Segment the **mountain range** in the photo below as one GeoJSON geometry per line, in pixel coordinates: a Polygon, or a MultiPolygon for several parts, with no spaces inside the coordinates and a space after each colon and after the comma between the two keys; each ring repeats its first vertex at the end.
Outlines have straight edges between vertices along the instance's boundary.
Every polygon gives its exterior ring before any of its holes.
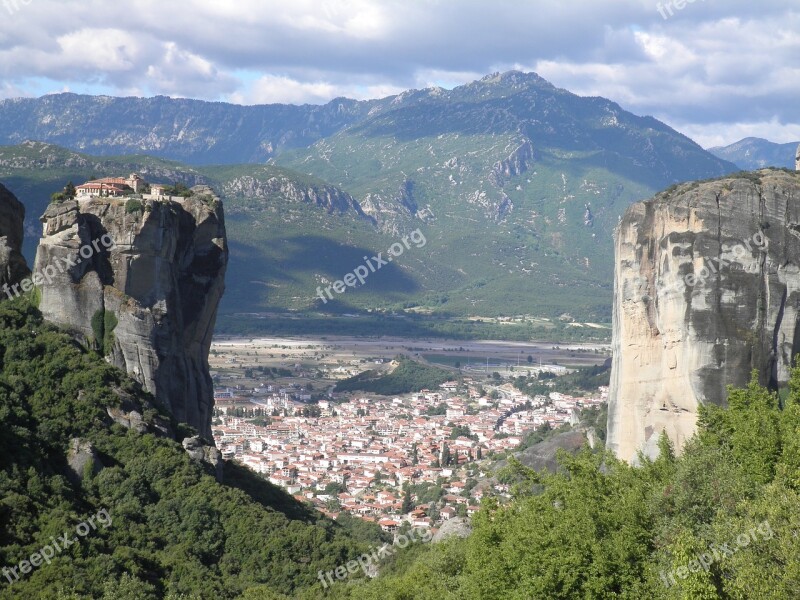
{"type": "Polygon", "coordinates": [[[547,329],[558,326],[559,320],[610,322],[613,270],[613,230],[628,205],[676,182],[720,176],[737,170],[737,166],[714,155],[656,119],[637,116],[604,98],[579,96],[554,86],[534,73],[496,73],[451,90],[430,88],[372,101],[335,100],[323,106],[243,106],[159,97],[147,99],[58,95],[0,102],[0,155],[0,177],[28,207],[28,227],[34,227],[51,194],[70,180],[139,171],[150,180],[212,185],[225,201],[231,253],[223,315],[252,313],[361,314],[370,309],[413,317],[471,318],[527,315],[547,329]],[[359,286],[323,303],[316,289],[332,284],[364,262],[418,228],[427,241],[423,248],[411,248],[359,286]]]}
{"type": "Polygon", "coordinates": [[[720,158],[734,163],[744,170],[754,170],[771,167],[794,169],[796,152],[800,142],[778,144],[765,139],[754,137],[748,137],[727,146],[720,146],[709,148],[709,152],[720,158]]]}

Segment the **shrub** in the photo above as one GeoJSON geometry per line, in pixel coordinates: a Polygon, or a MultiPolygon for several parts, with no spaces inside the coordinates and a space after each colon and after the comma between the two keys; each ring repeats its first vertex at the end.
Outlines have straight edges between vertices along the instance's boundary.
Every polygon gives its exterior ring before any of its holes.
{"type": "Polygon", "coordinates": [[[143,211],[144,205],[140,200],[134,198],[130,198],[126,203],[125,210],[127,214],[131,214],[135,212],[139,212],[143,211]]]}

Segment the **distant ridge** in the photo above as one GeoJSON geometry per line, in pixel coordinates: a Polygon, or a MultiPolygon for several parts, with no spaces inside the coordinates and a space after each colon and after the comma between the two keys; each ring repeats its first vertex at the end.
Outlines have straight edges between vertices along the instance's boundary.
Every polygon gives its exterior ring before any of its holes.
{"type": "Polygon", "coordinates": [[[781,144],[772,142],[762,138],[748,137],[727,146],[720,146],[709,148],[708,151],[720,158],[732,162],[744,170],[755,170],[768,167],[788,168],[795,169],[795,152],[800,142],[793,142],[781,144]]]}

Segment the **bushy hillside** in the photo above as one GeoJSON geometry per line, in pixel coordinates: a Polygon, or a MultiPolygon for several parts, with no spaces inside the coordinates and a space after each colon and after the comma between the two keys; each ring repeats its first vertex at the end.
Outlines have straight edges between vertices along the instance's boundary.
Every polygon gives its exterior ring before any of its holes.
{"type": "Polygon", "coordinates": [[[661,457],[634,468],[605,453],[596,454],[587,449],[576,456],[561,455],[561,473],[542,475],[512,461],[503,476],[514,483],[510,504],[487,498],[475,518],[471,537],[423,547],[415,560],[398,571],[363,585],[335,588],[336,597],[364,600],[436,600],[478,598],[485,600],[574,599],[668,599],[683,600],[744,599],[777,600],[800,596],[800,371],[794,370],[789,398],[782,410],[776,395],[758,386],[755,376],[748,388],[731,390],[727,410],[712,405],[702,409],[698,435],[688,443],[681,458],[676,458],[665,436],[661,438],[661,457]]]}
{"type": "Polygon", "coordinates": [[[424,389],[438,389],[439,385],[453,378],[453,373],[440,368],[422,364],[406,357],[399,356],[395,359],[397,363],[389,373],[381,373],[373,370],[369,370],[338,382],[335,387],[336,392],[361,391],[384,395],[406,394],[420,391],[424,389]]]}
{"type": "Polygon", "coordinates": [[[0,580],[0,598],[25,600],[41,598],[124,600],[237,598],[249,590],[247,598],[283,598],[283,594],[311,598],[319,597],[317,571],[334,569],[366,549],[367,542],[379,540],[379,531],[363,528],[353,535],[243,468],[226,464],[223,485],[174,440],[157,433],[168,428],[187,433],[179,423],[168,424],[144,393],[122,373],[41,320],[37,310],[24,298],[0,303],[0,563],[6,567],[0,580]],[[119,407],[123,399],[138,406],[148,430],[143,433],[112,422],[107,407],[119,407]],[[85,452],[83,465],[70,468],[67,457],[76,438],[85,452]],[[65,535],[78,541],[52,546],[65,535]],[[95,527],[80,529],[91,518],[95,527]]]}

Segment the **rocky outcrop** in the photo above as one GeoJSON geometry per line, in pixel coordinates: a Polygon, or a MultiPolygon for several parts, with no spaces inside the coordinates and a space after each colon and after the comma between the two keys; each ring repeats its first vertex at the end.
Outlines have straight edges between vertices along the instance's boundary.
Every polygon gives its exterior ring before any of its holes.
{"type": "Polygon", "coordinates": [[[613,360],[608,425],[608,447],[624,460],[635,460],[638,450],[655,457],[660,433],[665,430],[678,449],[695,431],[699,403],[725,404],[727,385],[744,385],[755,368],[762,383],[775,388],[787,383],[792,360],[800,345],[800,174],[775,170],[762,170],[742,176],[682,185],[628,208],[616,232],[616,245],[613,320],[613,360]]]}
{"type": "Polygon", "coordinates": [[[472,528],[468,519],[460,517],[453,517],[444,521],[439,529],[432,539],[432,543],[440,543],[446,540],[454,537],[465,538],[471,534],[472,528]]]}
{"type": "Polygon", "coordinates": [[[23,227],[25,212],[24,207],[9,190],[0,183],[0,287],[4,290],[0,295],[0,300],[10,297],[6,287],[2,287],[14,285],[30,274],[25,260],[21,253],[23,238],[23,227]]]}
{"type": "Polygon", "coordinates": [[[197,462],[208,467],[218,481],[223,482],[224,463],[220,452],[211,442],[207,442],[198,436],[193,436],[182,441],[182,445],[191,458],[197,462]]]}
{"type": "Polygon", "coordinates": [[[533,147],[530,140],[526,140],[513,150],[508,157],[494,164],[491,172],[489,176],[489,180],[496,185],[502,186],[505,181],[513,177],[521,174],[525,172],[533,161],[534,154],[533,147]]]}
{"type": "MultiPolygon", "coordinates": [[[[188,423],[210,440],[213,393],[207,360],[218,304],[223,292],[228,253],[222,205],[208,188],[194,187],[194,197],[161,201],[146,199],[93,198],[50,205],[41,219],[45,229],[37,252],[35,272],[40,275],[40,308],[45,318],[72,331],[81,341],[98,349],[111,363],[125,370],[170,411],[178,421],[188,423]]],[[[138,418],[124,408],[110,417],[135,429],[140,427],[138,418]]]]}
{"type": "Polygon", "coordinates": [[[78,438],[74,438],[70,440],[70,444],[67,455],[67,464],[69,469],[68,476],[74,482],[80,482],[86,476],[99,474],[103,467],[99,455],[94,446],[90,441],[78,438]]]}
{"type": "Polygon", "coordinates": [[[352,210],[361,216],[365,216],[358,202],[350,195],[336,187],[320,183],[304,185],[288,177],[272,175],[262,178],[247,175],[235,178],[226,183],[222,190],[226,197],[236,197],[247,198],[250,203],[256,200],[273,201],[277,199],[291,202],[312,204],[325,209],[330,214],[342,214],[352,210]]]}
{"type": "Polygon", "coordinates": [[[156,412],[151,404],[145,400],[140,399],[116,387],[114,391],[119,400],[118,405],[106,407],[107,413],[113,422],[127,429],[132,429],[139,433],[152,433],[160,437],[174,438],[174,433],[168,420],[156,412]],[[144,415],[145,411],[151,415],[149,419],[145,419],[144,415]]]}

